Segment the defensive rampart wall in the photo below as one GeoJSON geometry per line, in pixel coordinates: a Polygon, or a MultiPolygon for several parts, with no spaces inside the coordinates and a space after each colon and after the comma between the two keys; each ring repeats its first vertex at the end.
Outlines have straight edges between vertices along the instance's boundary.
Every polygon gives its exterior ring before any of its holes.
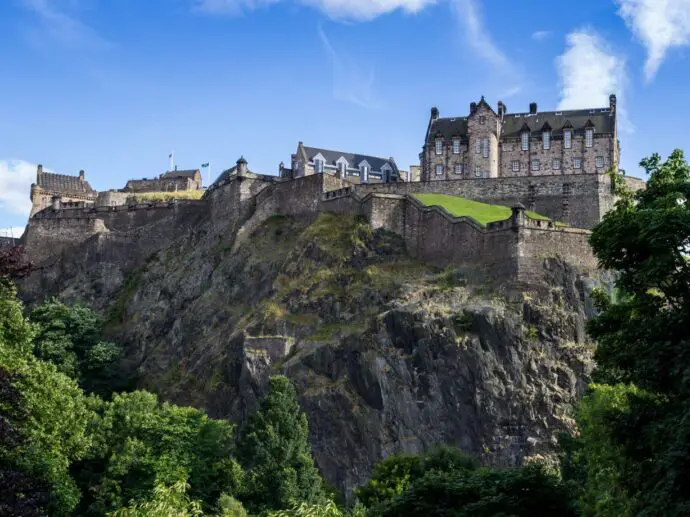
{"type": "Polygon", "coordinates": [[[359,184],[352,187],[360,196],[371,192],[403,195],[417,193],[431,193],[456,195],[483,202],[508,206],[521,203],[528,209],[565,223],[572,227],[585,228],[593,228],[600,220],[602,215],[611,208],[613,201],[610,179],[605,175],[581,175],[488,178],[419,182],[401,182],[381,184],[359,184]]]}

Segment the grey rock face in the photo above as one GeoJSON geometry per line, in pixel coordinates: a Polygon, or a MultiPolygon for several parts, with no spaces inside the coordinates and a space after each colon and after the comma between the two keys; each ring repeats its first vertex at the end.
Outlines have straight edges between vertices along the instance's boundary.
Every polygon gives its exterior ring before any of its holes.
{"type": "Polygon", "coordinates": [[[123,370],[139,377],[139,386],[155,391],[172,402],[205,408],[212,416],[241,421],[257,406],[269,375],[282,372],[294,381],[310,423],[310,435],[316,461],[329,482],[348,492],[367,480],[375,462],[393,453],[416,453],[441,443],[456,445],[490,465],[516,465],[532,458],[550,456],[558,433],[573,428],[572,408],[588,382],[593,345],[585,337],[584,324],[592,310],[588,292],[607,278],[582,278],[575,269],[555,259],[544,259],[544,282],[529,286],[476,285],[457,272],[435,271],[408,258],[398,236],[372,229],[341,214],[314,223],[284,218],[270,219],[233,252],[233,240],[222,232],[203,228],[153,255],[137,269],[129,270],[116,260],[91,262],[78,267],[68,258],[34,276],[26,293],[37,293],[37,285],[66,299],[80,299],[111,314],[110,336],[127,346],[123,370]]]}

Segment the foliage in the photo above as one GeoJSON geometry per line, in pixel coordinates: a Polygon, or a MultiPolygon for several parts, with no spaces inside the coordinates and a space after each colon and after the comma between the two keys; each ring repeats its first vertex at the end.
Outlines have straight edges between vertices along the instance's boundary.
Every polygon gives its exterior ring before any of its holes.
{"type": "Polygon", "coordinates": [[[150,393],[138,392],[114,395],[111,402],[95,402],[97,415],[91,423],[90,432],[95,437],[88,459],[73,466],[73,473],[85,493],[79,509],[85,515],[101,515],[122,506],[127,500],[145,500],[157,482],[169,486],[182,479],[189,480],[191,498],[200,500],[205,509],[211,507],[223,493],[232,493],[238,490],[241,482],[241,469],[230,457],[232,426],[226,421],[210,419],[200,410],[159,403],[156,396],[150,393]]]}
{"type": "Polygon", "coordinates": [[[247,517],[247,512],[239,501],[233,497],[226,494],[222,494],[218,501],[219,517],[247,517]]]}
{"type": "Polygon", "coordinates": [[[153,490],[153,498],[145,501],[131,501],[129,506],[107,514],[110,517],[202,517],[203,513],[200,502],[191,500],[187,495],[188,485],[182,481],[169,486],[161,484],[157,484],[153,490]]]}
{"type": "Polygon", "coordinates": [[[267,513],[268,517],[342,517],[342,513],[333,501],[329,501],[323,504],[308,504],[304,502],[294,504],[290,509],[277,511],[267,513]]]}
{"type": "Polygon", "coordinates": [[[538,466],[531,465],[520,468],[496,469],[460,469],[448,472],[433,469],[411,484],[410,488],[382,505],[375,514],[384,517],[400,517],[424,515],[463,517],[494,517],[498,516],[523,517],[532,517],[536,515],[567,517],[575,517],[576,513],[571,506],[566,490],[557,478],[546,473],[538,466]]]}
{"type": "Polygon", "coordinates": [[[0,284],[0,370],[6,373],[4,395],[0,403],[0,421],[5,429],[0,447],[0,461],[5,479],[22,486],[28,497],[37,497],[37,504],[46,504],[44,511],[55,516],[69,515],[79,499],[79,490],[69,475],[69,465],[84,456],[89,446],[89,439],[86,430],[91,413],[83,393],[73,380],[58,372],[54,365],[37,359],[30,353],[34,331],[32,325],[23,318],[21,303],[17,299],[14,287],[4,280],[0,284]]]}
{"type": "MultiPolygon", "coordinates": [[[[420,194],[414,195],[420,202],[427,206],[438,206],[444,208],[452,215],[456,217],[467,217],[471,218],[483,226],[493,222],[502,221],[510,218],[512,213],[511,208],[500,205],[494,205],[480,202],[457,196],[441,194],[420,194]]],[[[549,218],[531,211],[526,211],[526,214],[529,218],[539,220],[550,220],[549,218]]]]}
{"type": "Polygon", "coordinates": [[[79,381],[81,386],[88,392],[95,393],[106,397],[123,385],[117,371],[122,349],[117,344],[101,341],[103,330],[103,319],[92,310],[78,305],[70,307],[55,299],[49,299],[31,311],[30,320],[35,323],[38,330],[35,340],[34,352],[37,357],[55,364],[61,372],[79,381]]]}
{"type": "Polygon", "coordinates": [[[622,507],[632,515],[643,517],[662,515],[670,517],[690,514],[690,375],[690,343],[687,330],[690,326],[690,263],[687,255],[690,244],[690,169],[681,151],[676,149],[664,163],[657,154],[640,162],[650,175],[646,189],[635,192],[618,189],[619,201],[592,232],[590,241],[601,267],[618,272],[619,300],[615,303],[598,294],[597,301],[600,314],[587,326],[591,336],[598,341],[596,379],[610,385],[632,383],[640,389],[608,393],[602,399],[585,402],[584,424],[594,427],[582,440],[583,455],[605,463],[601,467],[587,470],[588,477],[583,494],[588,497],[597,485],[603,486],[603,494],[599,494],[611,508],[622,507]],[[614,450],[605,454],[602,448],[606,441],[617,445],[614,450]],[[601,479],[589,479],[593,474],[601,479]]]}
{"type": "Polygon", "coordinates": [[[306,416],[300,410],[296,397],[295,389],[285,376],[274,376],[269,379],[270,388],[266,397],[262,400],[259,410],[249,418],[247,425],[239,433],[236,451],[237,458],[246,471],[245,488],[240,498],[245,506],[252,512],[257,513],[267,510],[278,510],[287,508],[297,502],[316,503],[324,500],[324,493],[322,479],[314,464],[308,439],[308,426],[306,416]]]}

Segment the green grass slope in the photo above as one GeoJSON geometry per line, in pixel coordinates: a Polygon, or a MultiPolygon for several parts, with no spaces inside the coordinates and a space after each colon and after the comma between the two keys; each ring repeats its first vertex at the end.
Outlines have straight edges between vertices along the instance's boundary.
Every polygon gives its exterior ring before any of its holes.
{"type": "MultiPolygon", "coordinates": [[[[426,206],[437,206],[445,208],[448,212],[457,217],[468,216],[484,226],[489,223],[508,219],[511,215],[511,209],[505,206],[488,204],[467,199],[462,197],[442,194],[432,194],[421,193],[413,195],[426,206]]],[[[531,211],[526,211],[527,216],[533,219],[542,220],[550,220],[550,218],[531,211]]]]}

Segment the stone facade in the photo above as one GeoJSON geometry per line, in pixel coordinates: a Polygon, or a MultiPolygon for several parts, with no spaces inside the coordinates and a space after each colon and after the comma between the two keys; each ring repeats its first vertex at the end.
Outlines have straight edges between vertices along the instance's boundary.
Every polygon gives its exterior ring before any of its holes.
{"type": "Polygon", "coordinates": [[[531,103],[529,113],[507,113],[506,105],[499,101],[497,112],[482,98],[479,103],[471,103],[469,116],[464,117],[441,118],[437,108],[432,108],[424,145],[420,156],[422,181],[433,181],[453,179],[548,176],[578,174],[602,174],[611,168],[617,168],[619,156],[616,117],[616,96],[611,94],[609,106],[605,108],[547,112],[539,112],[536,103],[531,103]]]}
{"type": "Polygon", "coordinates": [[[30,216],[31,218],[38,212],[50,206],[52,206],[56,199],[62,202],[82,202],[86,204],[93,204],[96,198],[97,193],[86,180],[84,170],[80,171],[78,176],[73,176],[44,172],[42,165],[37,165],[37,172],[36,183],[31,185],[30,196],[32,205],[30,216]]]}
{"type": "Polygon", "coordinates": [[[202,188],[202,177],[199,170],[176,170],[168,171],[160,175],[158,178],[150,179],[129,180],[124,189],[125,192],[172,192],[181,191],[198,190],[202,188]]]}

